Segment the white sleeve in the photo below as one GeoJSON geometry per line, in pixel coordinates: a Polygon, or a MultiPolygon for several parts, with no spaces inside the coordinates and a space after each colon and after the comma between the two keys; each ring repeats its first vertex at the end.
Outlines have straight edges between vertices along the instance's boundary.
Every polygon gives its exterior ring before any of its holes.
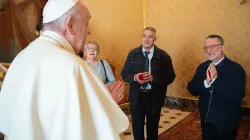
{"type": "Polygon", "coordinates": [[[207,80],[205,78],[204,83],[205,88],[210,88],[213,83],[216,79],[218,77],[214,78],[209,84],[205,81],[207,80]]]}

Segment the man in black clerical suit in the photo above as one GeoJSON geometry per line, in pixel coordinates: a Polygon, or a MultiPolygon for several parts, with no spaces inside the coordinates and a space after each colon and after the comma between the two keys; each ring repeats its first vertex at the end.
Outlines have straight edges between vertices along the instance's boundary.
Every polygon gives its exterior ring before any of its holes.
{"type": "Polygon", "coordinates": [[[241,65],[231,60],[224,55],[224,43],[223,38],[217,35],[211,35],[205,38],[204,45],[204,50],[208,58],[208,60],[204,62],[199,65],[193,78],[188,84],[187,88],[190,93],[194,96],[199,96],[199,107],[201,123],[202,133],[203,140],[236,140],[238,126],[242,115],[241,102],[245,94],[246,78],[245,72],[241,65]]]}

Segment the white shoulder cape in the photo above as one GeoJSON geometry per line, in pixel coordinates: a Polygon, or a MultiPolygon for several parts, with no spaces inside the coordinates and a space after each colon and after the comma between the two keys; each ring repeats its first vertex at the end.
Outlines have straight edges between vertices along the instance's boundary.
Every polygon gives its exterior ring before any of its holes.
{"type": "Polygon", "coordinates": [[[5,78],[0,95],[0,131],[5,134],[5,140],[120,140],[119,134],[127,129],[129,122],[126,116],[112,98],[109,92],[90,67],[79,57],[75,55],[72,47],[69,43],[56,33],[45,31],[42,36],[34,41],[15,58],[10,67],[5,78]]]}

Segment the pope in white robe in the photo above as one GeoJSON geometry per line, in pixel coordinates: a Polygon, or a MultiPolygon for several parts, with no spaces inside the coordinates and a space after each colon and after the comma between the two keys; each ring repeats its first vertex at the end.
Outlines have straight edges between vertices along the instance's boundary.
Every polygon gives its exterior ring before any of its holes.
{"type": "Polygon", "coordinates": [[[119,134],[127,129],[129,124],[128,119],[113,99],[110,93],[100,79],[96,76],[91,67],[87,66],[83,60],[75,54],[74,50],[70,43],[61,36],[55,32],[49,31],[44,31],[42,35],[23,50],[14,60],[9,68],[0,93],[0,130],[5,136],[5,140],[116,140],[120,139],[119,134]]]}

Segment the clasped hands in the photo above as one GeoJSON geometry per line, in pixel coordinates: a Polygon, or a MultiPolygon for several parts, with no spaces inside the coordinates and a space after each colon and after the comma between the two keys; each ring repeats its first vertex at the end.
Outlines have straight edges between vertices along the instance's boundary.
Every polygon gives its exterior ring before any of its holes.
{"type": "Polygon", "coordinates": [[[215,65],[213,63],[211,63],[208,68],[206,74],[206,81],[209,85],[215,77],[216,79],[218,75],[215,65]]]}
{"type": "Polygon", "coordinates": [[[117,80],[119,81],[117,81],[111,85],[106,85],[107,89],[109,90],[111,95],[117,104],[124,98],[124,94],[125,84],[121,81],[117,80]]]}
{"type": "Polygon", "coordinates": [[[152,82],[153,81],[153,77],[150,73],[146,72],[142,72],[144,73],[137,73],[135,76],[136,81],[141,84],[145,83],[146,82],[150,82],[148,81],[152,82]]]}

